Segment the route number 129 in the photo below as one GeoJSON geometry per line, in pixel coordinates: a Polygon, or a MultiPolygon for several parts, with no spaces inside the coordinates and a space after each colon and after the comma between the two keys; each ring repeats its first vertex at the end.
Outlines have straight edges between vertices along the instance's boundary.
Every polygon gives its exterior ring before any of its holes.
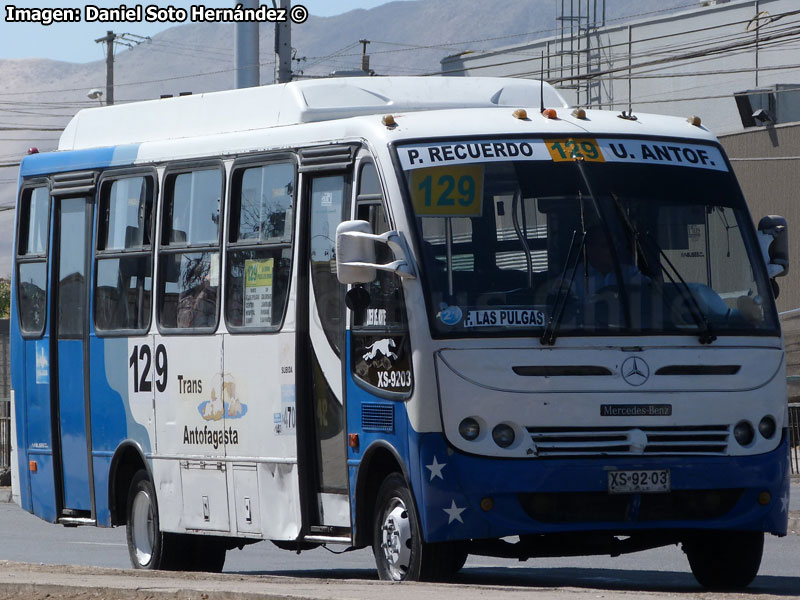
{"type": "Polygon", "coordinates": [[[479,165],[453,166],[419,169],[412,171],[410,184],[413,207],[417,216],[438,217],[463,217],[480,216],[481,212],[483,191],[483,167],[479,165]]]}

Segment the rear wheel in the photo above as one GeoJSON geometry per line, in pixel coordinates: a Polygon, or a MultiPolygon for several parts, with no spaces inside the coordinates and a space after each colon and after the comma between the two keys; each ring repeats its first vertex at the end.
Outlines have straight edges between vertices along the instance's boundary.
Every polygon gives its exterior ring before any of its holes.
{"type": "Polygon", "coordinates": [[[126,531],[129,554],[133,567],[139,569],[183,570],[194,571],[220,572],[223,568],[226,555],[226,544],[219,538],[162,532],[160,528],[155,490],[145,470],[140,470],[134,477],[131,484],[128,498],[126,531]]]}
{"type": "Polygon", "coordinates": [[[135,475],[131,483],[128,496],[126,533],[130,558],[134,569],[156,569],[173,570],[178,568],[178,538],[175,534],[163,533],[160,529],[155,491],[146,471],[140,470],[135,475]]]}
{"type": "Polygon", "coordinates": [[[422,538],[420,523],[410,491],[403,477],[397,473],[392,473],[384,480],[378,491],[373,523],[373,550],[380,579],[398,581],[435,581],[450,578],[464,565],[467,557],[466,551],[458,549],[454,543],[425,543],[422,538]]]}
{"type": "Polygon", "coordinates": [[[683,543],[683,550],[687,555],[691,569],[698,582],[706,588],[717,590],[729,590],[745,588],[754,580],[759,569],[763,551],[764,532],[718,532],[710,531],[696,534],[683,543]]]}

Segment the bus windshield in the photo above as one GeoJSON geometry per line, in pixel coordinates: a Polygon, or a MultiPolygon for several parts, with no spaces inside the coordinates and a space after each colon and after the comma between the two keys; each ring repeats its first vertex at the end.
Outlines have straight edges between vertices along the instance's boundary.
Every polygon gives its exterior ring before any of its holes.
{"type": "Polygon", "coordinates": [[[778,334],[777,317],[756,237],[740,190],[718,147],[658,140],[586,140],[516,140],[434,143],[397,148],[414,213],[432,331],[436,336],[524,335],[541,337],[543,343],[552,343],[557,335],[691,334],[710,344],[718,335],[778,334]]]}

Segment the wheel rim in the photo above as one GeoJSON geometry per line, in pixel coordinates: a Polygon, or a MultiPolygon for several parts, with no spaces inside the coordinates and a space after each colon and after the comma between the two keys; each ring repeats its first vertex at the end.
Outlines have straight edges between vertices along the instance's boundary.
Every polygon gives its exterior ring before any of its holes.
{"type": "Polygon", "coordinates": [[[153,508],[150,496],[147,492],[140,490],[136,495],[134,499],[131,517],[133,521],[132,526],[132,534],[134,548],[137,562],[142,566],[148,565],[152,561],[155,535],[155,525],[153,508]]]}
{"type": "Polygon", "coordinates": [[[394,580],[402,580],[408,571],[411,558],[411,550],[412,542],[411,525],[406,507],[402,500],[394,497],[385,513],[385,517],[381,528],[383,556],[389,573],[394,580]]]}

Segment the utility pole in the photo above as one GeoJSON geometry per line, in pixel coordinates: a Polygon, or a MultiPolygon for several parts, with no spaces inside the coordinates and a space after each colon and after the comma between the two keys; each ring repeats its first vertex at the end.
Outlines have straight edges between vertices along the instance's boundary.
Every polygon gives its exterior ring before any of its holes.
{"type": "MultiPolygon", "coordinates": [[[[292,59],[291,38],[291,22],[288,18],[283,22],[275,22],[275,83],[283,83],[290,82],[292,78],[291,63],[292,59]]],[[[291,0],[273,0],[273,6],[277,3],[280,5],[275,8],[282,8],[288,16],[291,6],[291,0]]]]}
{"type": "MultiPolygon", "coordinates": [[[[234,30],[234,60],[235,64],[234,81],[235,89],[251,87],[256,87],[260,85],[259,58],[259,22],[236,22],[234,30]]],[[[239,3],[245,8],[258,9],[259,0],[243,0],[239,3]]]]}
{"type": "Polygon", "coordinates": [[[358,42],[362,44],[361,70],[368,74],[370,71],[369,62],[370,64],[370,58],[367,52],[367,45],[371,42],[366,39],[362,39],[358,42]]]}
{"type": "Polygon", "coordinates": [[[114,105],[114,42],[117,37],[113,31],[107,31],[107,36],[95,40],[96,43],[106,43],[106,105],[114,105]]]}

